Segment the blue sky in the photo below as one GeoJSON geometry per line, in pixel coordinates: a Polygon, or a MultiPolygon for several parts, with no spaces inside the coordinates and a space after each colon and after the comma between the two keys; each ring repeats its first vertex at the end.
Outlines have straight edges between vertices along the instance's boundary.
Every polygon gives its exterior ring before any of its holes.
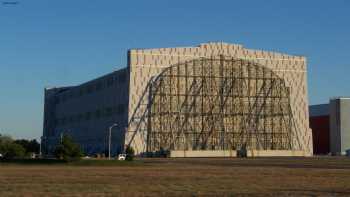
{"type": "Polygon", "coordinates": [[[148,48],[190,46],[209,41],[220,41],[243,44],[246,48],[264,49],[305,56],[308,58],[309,99],[311,104],[325,103],[333,96],[350,96],[350,60],[350,1],[344,0],[292,0],[288,1],[272,0],[265,1],[257,0],[236,1],[186,0],[119,1],[115,0],[18,0],[18,5],[3,5],[4,0],[0,1],[0,132],[9,134],[16,138],[39,138],[42,132],[43,102],[43,90],[45,86],[60,86],[77,84],[110,72],[126,65],[126,51],[130,48],[148,48]]]}

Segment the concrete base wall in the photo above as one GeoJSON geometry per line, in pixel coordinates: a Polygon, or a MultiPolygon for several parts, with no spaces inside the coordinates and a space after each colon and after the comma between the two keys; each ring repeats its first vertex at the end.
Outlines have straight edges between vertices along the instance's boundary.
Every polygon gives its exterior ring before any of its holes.
{"type": "MultiPolygon", "coordinates": [[[[235,150],[215,151],[208,151],[202,150],[204,151],[170,151],[170,157],[174,158],[179,157],[193,157],[191,158],[200,157],[237,157],[237,151],[235,150]]],[[[250,157],[285,157],[283,156],[289,157],[293,156],[302,157],[309,156],[308,152],[304,151],[286,150],[247,150],[247,156],[250,157]]]]}
{"type": "Polygon", "coordinates": [[[236,157],[237,155],[237,151],[233,150],[219,151],[208,151],[202,150],[204,151],[171,151],[170,153],[170,157],[236,157]]]}
{"type": "Polygon", "coordinates": [[[247,152],[247,156],[250,157],[279,157],[288,156],[286,157],[292,156],[296,156],[300,157],[309,156],[309,154],[305,151],[287,150],[248,150],[247,152]]]}

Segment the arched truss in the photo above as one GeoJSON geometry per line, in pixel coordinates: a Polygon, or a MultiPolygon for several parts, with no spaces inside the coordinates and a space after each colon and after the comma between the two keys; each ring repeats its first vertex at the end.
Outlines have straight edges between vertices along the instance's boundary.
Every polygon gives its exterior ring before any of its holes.
{"type": "Polygon", "coordinates": [[[295,140],[295,129],[290,104],[290,92],[283,79],[277,76],[272,70],[255,63],[245,60],[240,60],[229,58],[221,57],[219,58],[202,58],[189,61],[168,68],[153,81],[149,89],[150,102],[147,120],[147,151],[150,152],[162,150],[238,150],[244,147],[248,149],[263,150],[292,150],[295,140]]]}

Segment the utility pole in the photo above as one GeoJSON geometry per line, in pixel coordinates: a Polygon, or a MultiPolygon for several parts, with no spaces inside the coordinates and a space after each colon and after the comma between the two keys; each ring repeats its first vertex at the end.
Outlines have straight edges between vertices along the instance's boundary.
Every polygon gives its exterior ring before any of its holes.
{"type": "Polygon", "coordinates": [[[117,122],[116,124],[115,122],[113,125],[109,127],[109,147],[108,151],[109,150],[108,158],[110,161],[111,157],[111,136],[112,128],[118,126],[117,122]]]}

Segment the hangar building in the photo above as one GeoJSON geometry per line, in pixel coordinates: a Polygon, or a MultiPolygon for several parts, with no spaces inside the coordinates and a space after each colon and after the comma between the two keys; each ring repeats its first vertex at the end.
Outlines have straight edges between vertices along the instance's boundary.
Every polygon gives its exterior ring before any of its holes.
{"type": "Polygon", "coordinates": [[[210,42],[194,47],[146,49],[132,49],[128,51],[128,63],[127,67],[77,86],[49,88],[45,89],[45,109],[44,116],[43,147],[47,154],[52,152],[62,133],[69,134],[89,154],[106,152],[108,141],[108,131],[110,126],[117,123],[112,132],[112,155],[122,152],[126,146],[132,146],[138,154],[159,152],[165,150],[170,152],[172,157],[220,156],[237,156],[237,151],[246,150],[248,156],[312,156],[312,134],[309,125],[309,118],[307,94],[307,66],[305,57],[245,48],[241,45],[218,42],[210,42]]]}
{"type": "Polygon", "coordinates": [[[349,120],[350,116],[350,97],[334,97],[336,98],[331,98],[329,103],[325,104],[313,105],[310,106],[310,126],[312,129],[313,134],[314,154],[326,154],[330,153],[333,155],[345,155],[348,150],[350,153],[350,124],[349,120]]]}

